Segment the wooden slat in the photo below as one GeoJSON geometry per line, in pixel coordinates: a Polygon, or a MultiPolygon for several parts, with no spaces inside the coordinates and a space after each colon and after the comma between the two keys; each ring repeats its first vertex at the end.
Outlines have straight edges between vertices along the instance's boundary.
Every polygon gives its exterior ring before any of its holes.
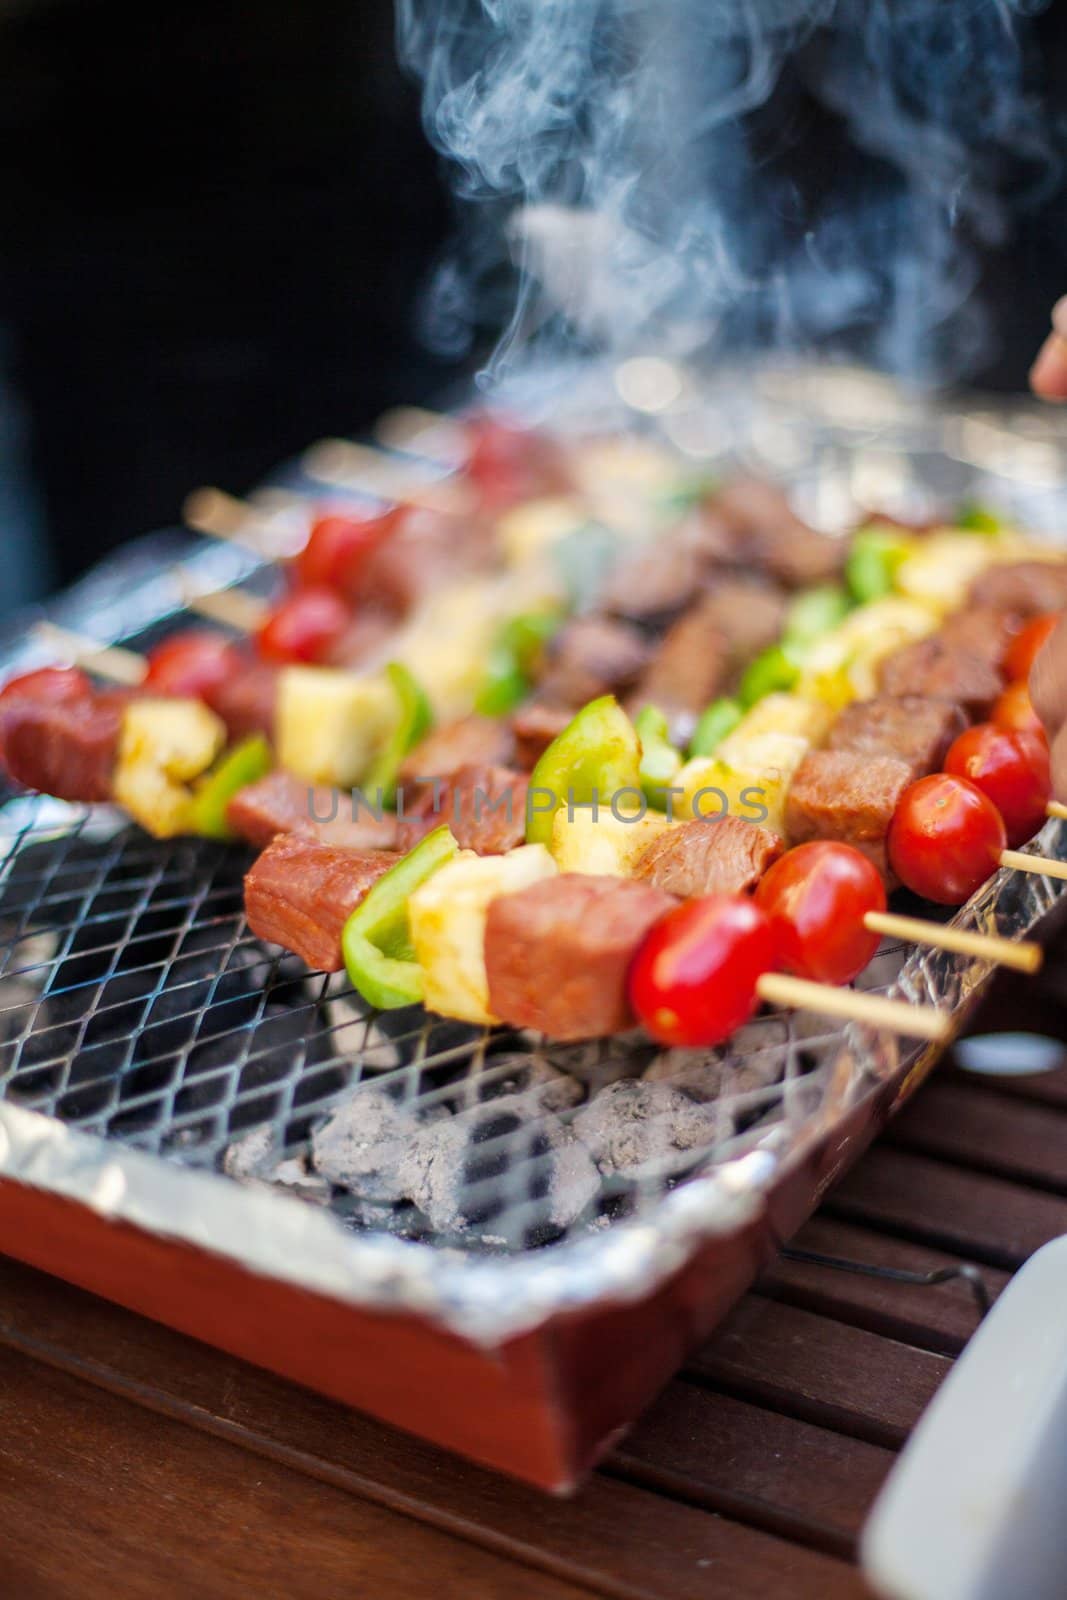
{"type": "MultiPolygon", "coordinates": [[[[939,1069],[938,1077],[947,1083],[974,1086],[978,1085],[1005,1098],[1008,1102],[1022,1100],[1050,1106],[1067,1108],[1067,1050],[1065,1050],[1065,1064],[1044,1072],[986,1079],[948,1063],[945,1069],[939,1069]]],[[[1059,1026],[1061,1031],[1065,1023],[1061,1013],[1059,1026]]],[[[1026,1017],[1027,1029],[1032,1027],[1031,1019],[1026,1017]]]]}
{"type": "MultiPolygon", "coordinates": [[[[977,1327],[978,1315],[974,1295],[961,1279],[930,1287],[901,1284],[779,1258],[757,1283],[756,1290],[802,1308],[923,1348],[950,1355],[956,1355],[977,1327]]],[[[962,1258],[830,1218],[821,1212],[790,1241],[799,1247],[866,1263],[923,1273],[959,1263],[962,1258]]],[[[980,1274],[992,1299],[996,1297],[1009,1279],[1006,1273],[984,1265],[980,1274]]]]}
{"type": "Polygon", "coordinates": [[[1043,1244],[1067,1231],[1067,1200],[994,1177],[970,1172],[883,1143],[871,1149],[828,1199],[826,1209],[835,1216],[893,1231],[913,1240],[1002,1268],[1015,1269],[1043,1244]]]}
{"type": "Polygon", "coordinates": [[[933,1082],[890,1124],[885,1137],[893,1144],[1020,1182],[1036,1184],[1061,1194],[1067,1194],[1067,1114],[1048,1106],[1006,1101],[1004,1097],[973,1084],[933,1082]]]}
{"type": "Polygon", "coordinates": [[[741,1303],[687,1368],[689,1372],[737,1396],[889,1448],[901,1445],[952,1364],[944,1357],[791,1307],[752,1296],[741,1303]]]}
{"type": "Polygon", "coordinates": [[[797,1540],[848,1556],[873,1497],[877,1493],[893,1461],[891,1452],[854,1438],[755,1407],[738,1400],[681,1382],[671,1385],[613,1455],[611,1466],[651,1487],[732,1514],[797,1540]]]}
{"type": "Polygon", "coordinates": [[[483,1595],[488,1600],[579,1600],[582,1590],[260,1458],[221,1440],[210,1439],[69,1376],[45,1369],[16,1351],[0,1350],[4,1426],[0,1431],[0,1515],[3,1527],[0,1579],[5,1595],[77,1600],[197,1595],[242,1600],[251,1595],[285,1594],[288,1600],[322,1600],[322,1596],[400,1594],[430,1600],[447,1593],[483,1595]]]}
{"type": "Polygon", "coordinates": [[[606,1476],[596,1476],[574,1502],[555,1501],[452,1456],[14,1262],[0,1260],[0,1343],[161,1413],[363,1499],[595,1592],[635,1600],[766,1599],[767,1593],[789,1600],[858,1600],[865,1592],[854,1571],[835,1559],[606,1476]]]}

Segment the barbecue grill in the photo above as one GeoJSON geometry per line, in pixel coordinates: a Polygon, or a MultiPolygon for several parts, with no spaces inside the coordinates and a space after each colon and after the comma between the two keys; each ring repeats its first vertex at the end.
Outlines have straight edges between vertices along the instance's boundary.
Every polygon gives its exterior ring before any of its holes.
{"type": "MultiPolygon", "coordinates": [[[[716,1052],[664,1051],[635,1036],[560,1046],[512,1029],[483,1030],[409,1010],[375,1015],[340,976],[324,977],[251,937],[242,914],[241,880],[251,855],[203,840],[153,841],[114,812],[10,793],[0,810],[0,1249],[490,1464],[556,1490],[568,1488],[645,1403],[932,1066],[935,1052],[853,1024],[843,1028],[791,1013],[758,1017],[716,1052]]],[[[712,396],[660,421],[675,443],[692,451],[717,436],[721,455],[788,470],[810,503],[826,508],[876,478],[903,496],[956,492],[981,477],[967,455],[981,454],[996,493],[1035,525],[1048,527],[1067,456],[1017,417],[977,407],[930,417],[864,376],[819,385],[802,373],[757,384],[742,440],[712,396]],[[842,398],[849,380],[868,398],[866,413],[842,398]]],[[[239,580],[266,593],[272,569],[248,552],[168,534],[124,552],[55,607],[56,619],[105,641],[141,647],[177,619],[186,590],[239,580]]],[[[863,988],[950,1007],[961,1022],[991,970],[982,961],[885,943],[859,982],[863,988]]],[[[1021,937],[1050,909],[1064,885],[1028,874],[1001,872],[954,919],[964,926],[1021,937]]],[[[25,637],[6,641],[3,671],[41,664],[43,646],[25,637]]],[[[1048,854],[1067,854],[1063,824],[1050,823],[1036,845],[1048,854]]],[[[293,471],[281,479],[290,491],[314,494],[315,484],[293,471]]]]}

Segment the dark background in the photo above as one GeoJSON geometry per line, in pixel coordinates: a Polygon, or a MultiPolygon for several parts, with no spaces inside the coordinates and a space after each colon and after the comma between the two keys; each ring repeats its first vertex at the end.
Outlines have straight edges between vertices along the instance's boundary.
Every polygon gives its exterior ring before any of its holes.
{"type": "MultiPolygon", "coordinates": [[[[433,397],[457,372],[418,346],[413,330],[416,301],[451,226],[446,186],[420,128],[417,91],[395,65],[391,0],[0,0],[0,609],[52,581],[65,581],[123,538],[172,522],[186,490],[205,481],[241,492],[276,462],[326,433],[359,429],[391,402],[433,397]]],[[[1067,230],[1062,183],[1043,211],[1025,222],[1010,247],[986,258],[986,288],[996,307],[1001,350],[979,379],[997,387],[1021,388],[1056,295],[1067,289],[1067,230]]],[[[1063,6],[1056,4],[1030,27],[1044,59],[1044,92],[1063,93],[1063,6]]]]}

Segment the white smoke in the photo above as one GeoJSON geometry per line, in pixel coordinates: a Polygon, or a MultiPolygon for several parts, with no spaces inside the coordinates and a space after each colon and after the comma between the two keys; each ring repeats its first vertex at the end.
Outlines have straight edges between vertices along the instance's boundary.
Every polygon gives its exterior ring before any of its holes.
{"type": "Polygon", "coordinates": [[[428,308],[431,334],[455,353],[495,321],[508,323],[492,371],[540,349],[606,348],[619,357],[649,349],[693,356],[752,350],[851,355],[912,379],[937,381],[971,372],[987,352],[987,329],[976,287],[979,249],[1005,245],[1020,211],[1046,193],[1057,171],[1049,112],[1033,89],[1033,64],[1020,40],[1019,18],[1043,9],[1049,0],[397,0],[400,56],[424,81],[424,120],[431,140],[453,162],[468,224],[463,242],[439,274],[428,308]]]}

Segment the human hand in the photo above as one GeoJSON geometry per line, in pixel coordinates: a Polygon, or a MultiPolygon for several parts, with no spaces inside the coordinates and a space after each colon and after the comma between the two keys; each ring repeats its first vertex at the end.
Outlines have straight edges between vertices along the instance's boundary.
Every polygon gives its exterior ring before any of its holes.
{"type": "Polygon", "coordinates": [[[1032,390],[1038,397],[1055,402],[1064,402],[1067,398],[1067,296],[1063,296],[1055,305],[1052,312],[1052,330],[1043,344],[1031,369],[1029,377],[1032,390]]]}
{"type": "Polygon", "coordinates": [[[1067,802],[1067,613],[1065,613],[1035,659],[1029,681],[1030,696],[1035,710],[1045,727],[1050,746],[1052,786],[1055,797],[1062,802],[1067,802]]]}

